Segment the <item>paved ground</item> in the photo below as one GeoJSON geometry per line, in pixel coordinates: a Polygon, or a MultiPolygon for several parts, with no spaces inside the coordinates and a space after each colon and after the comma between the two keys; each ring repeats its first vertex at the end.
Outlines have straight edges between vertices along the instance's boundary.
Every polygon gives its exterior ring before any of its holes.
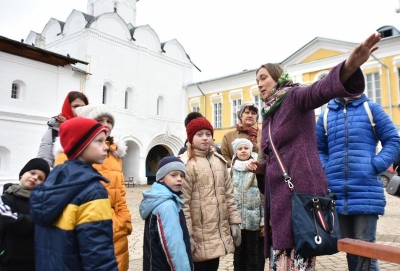
{"type": "MultiPolygon", "coordinates": [[[[150,186],[137,186],[133,187],[127,188],[127,197],[128,205],[131,211],[132,215],[133,232],[129,239],[130,261],[130,271],[138,271],[142,270],[142,258],[143,232],[144,222],[140,217],[138,210],[139,204],[142,198],[142,191],[150,188],[150,186]]],[[[378,222],[377,239],[377,243],[388,245],[395,247],[400,247],[400,199],[386,194],[387,201],[386,214],[380,218],[378,222]]],[[[336,271],[347,270],[346,254],[341,252],[334,255],[317,257],[317,271],[336,271]]],[[[233,259],[232,255],[228,255],[220,259],[219,271],[233,271],[233,259]]],[[[400,270],[400,265],[381,261],[380,266],[381,270],[400,270]]],[[[268,270],[268,263],[267,261],[265,270],[268,270]]]]}

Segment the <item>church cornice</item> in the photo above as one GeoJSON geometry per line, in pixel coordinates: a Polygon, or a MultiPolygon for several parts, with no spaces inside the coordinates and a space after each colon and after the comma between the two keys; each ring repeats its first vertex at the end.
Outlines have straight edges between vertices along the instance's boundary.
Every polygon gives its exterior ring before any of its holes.
{"type": "Polygon", "coordinates": [[[192,64],[181,62],[171,58],[160,52],[157,52],[150,50],[146,47],[129,41],[125,41],[115,38],[115,37],[94,29],[88,28],[90,29],[84,29],[71,35],[65,36],[61,39],[47,45],[48,48],[56,47],[70,43],[75,42],[79,42],[83,37],[88,36],[92,36],[107,42],[130,50],[135,52],[144,54],[149,56],[155,59],[163,61],[180,67],[184,67],[188,69],[192,69],[192,64]]]}
{"type": "Polygon", "coordinates": [[[18,112],[14,112],[8,111],[11,109],[0,107],[0,120],[3,120],[15,122],[30,123],[43,125],[43,123],[47,122],[49,118],[48,116],[40,116],[36,115],[32,112],[28,111],[26,113],[18,112]]]}

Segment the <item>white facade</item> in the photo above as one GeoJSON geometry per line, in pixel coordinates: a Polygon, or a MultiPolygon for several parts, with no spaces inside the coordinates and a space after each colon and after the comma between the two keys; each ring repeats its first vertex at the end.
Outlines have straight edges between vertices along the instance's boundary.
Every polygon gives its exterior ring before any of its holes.
{"type": "Polygon", "coordinates": [[[84,77],[84,74],[72,70],[72,66],[59,67],[18,56],[0,52],[0,127],[2,127],[0,134],[0,184],[10,181],[14,181],[18,179],[18,173],[27,161],[32,158],[36,157],[41,138],[46,129],[46,124],[50,116],[54,115],[61,110],[62,101],[70,90],[79,87],[81,81],[84,77]],[[18,86],[18,99],[11,98],[12,85],[18,86]]]}
{"type": "Polygon", "coordinates": [[[50,51],[88,62],[88,66],[79,63],[74,66],[84,71],[87,75],[71,71],[71,67],[49,67],[37,61],[19,59],[19,65],[13,64],[18,57],[0,53],[0,61],[7,61],[13,65],[0,63],[0,95],[8,99],[0,98],[0,121],[10,134],[2,132],[0,147],[0,182],[18,178],[18,172],[25,162],[36,156],[41,138],[46,129],[48,118],[61,112],[61,106],[68,91],[79,90],[86,94],[90,103],[106,103],[115,115],[116,123],[112,135],[121,137],[128,143],[128,153],[124,160],[124,172],[126,179],[133,176],[135,183],[145,184],[149,176],[156,173],[149,170],[152,166],[148,164],[148,152],[155,146],[161,146],[175,156],[183,145],[186,136],[183,121],[187,114],[186,97],[184,86],[192,82],[192,65],[180,43],[176,39],[161,43],[158,36],[149,25],[135,26],[136,0],[88,0],[88,14],[73,10],[64,23],[52,18],[47,23],[40,34],[31,31],[25,42],[50,51]],[[16,80],[22,81],[27,85],[26,99],[9,99],[12,82],[16,80]],[[9,158],[3,163],[3,151],[9,158]]]}

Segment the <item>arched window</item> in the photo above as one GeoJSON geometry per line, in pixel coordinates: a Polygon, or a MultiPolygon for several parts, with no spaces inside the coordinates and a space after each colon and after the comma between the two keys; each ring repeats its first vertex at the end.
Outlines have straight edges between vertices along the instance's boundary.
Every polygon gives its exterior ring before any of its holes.
{"type": "Polygon", "coordinates": [[[129,109],[129,92],[127,91],[125,91],[125,100],[124,107],[125,109],[129,109]]]}
{"type": "Polygon", "coordinates": [[[102,100],[102,104],[107,104],[107,86],[103,85],[102,100]]]}
{"type": "Polygon", "coordinates": [[[20,87],[17,83],[13,83],[12,85],[11,92],[11,98],[14,99],[20,99],[20,87]]]}
{"type": "Polygon", "coordinates": [[[133,89],[130,87],[129,87],[125,90],[124,97],[124,108],[130,110],[134,109],[133,108],[133,95],[134,97],[133,89]]]}
{"type": "Polygon", "coordinates": [[[157,115],[160,116],[164,115],[164,98],[160,96],[159,96],[157,100],[157,115]]]}
{"type": "Polygon", "coordinates": [[[11,157],[11,153],[6,147],[0,146],[0,174],[5,174],[9,173],[10,167],[11,157]]]}

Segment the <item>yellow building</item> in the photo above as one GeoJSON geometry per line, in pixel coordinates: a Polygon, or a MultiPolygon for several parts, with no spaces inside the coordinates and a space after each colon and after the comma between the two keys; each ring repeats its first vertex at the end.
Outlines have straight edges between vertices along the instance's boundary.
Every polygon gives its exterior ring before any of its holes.
{"type": "MultiPolygon", "coordinates": [[[[236,114],[238,107],[243,102],[252,101],[262,106],[257,85],[255,80],[257,68],[251,70],[247,70],[234,74],[191,84],[186,86],[188,101],[188,112],[198,111],[204,115],[211,123],[215,129],[214,136],[216,144],[220,144],[225,133],[234,129],[238,120],[236,114]]],[[[396,108],[400,101],[400,32],[392,26],[385,26],[376,30],[382,34],[382,40],[378,43],[379,48],[361,68],[365,76],[366,84],[365,93],[371,101],[379,103],[394,122],[400,131],[400,111],[396,108]]],[[[288,72],[294,81],[307,85],[311,84],[327,75],[332,68],[346,59],[357,43],[316,37],[280,63],[288,72]]],[[[316,117],[325,110],[325,106],[315,110],[316,117]]],[[[261,117],[260,124],[261,129],[261,117]]]]}

